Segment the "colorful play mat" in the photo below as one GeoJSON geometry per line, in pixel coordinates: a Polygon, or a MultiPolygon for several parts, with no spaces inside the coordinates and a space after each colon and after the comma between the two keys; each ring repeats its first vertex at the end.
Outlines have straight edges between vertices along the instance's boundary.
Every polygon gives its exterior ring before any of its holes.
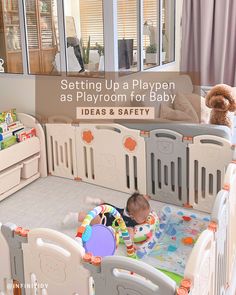
{"type": "Polygon", "coordinates": [[[160,228],[156,234],[157,242],[150,252],[142,258],[143,261],[161,270],[176,280],[184,275],[185,266],[193,247],[201,233],[207,228],[210,220],[210,216],[199,213],[193,213],[193,211],[187,210],[183,210],[173,206],[166,206],[162,208],[160,216],[160,228]]]}

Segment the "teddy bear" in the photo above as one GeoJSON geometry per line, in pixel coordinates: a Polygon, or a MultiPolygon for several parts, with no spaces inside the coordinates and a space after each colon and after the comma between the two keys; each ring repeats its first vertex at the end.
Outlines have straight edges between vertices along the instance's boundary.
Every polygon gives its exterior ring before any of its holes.
{"type": "Polygon", "coordinates": [[[210,124],[223,125],[228,126],[231,130],[233,126],[233,118],[234,114],[233,114],[236,110],[236,95],[235,90],[231,87],[225,84],[219,84],[212,88],[209,92],[206,97],[206,106],[213,110],[211,110],[210,120],[210,124]]]}
{"type": "Polygon", "coordinates": [[[20,44],[18,35],[18,31],[16,27],[10,27],[12,28],[8,28],[7,32],[8,48],[10,50],[20,50],[20,44]]]}

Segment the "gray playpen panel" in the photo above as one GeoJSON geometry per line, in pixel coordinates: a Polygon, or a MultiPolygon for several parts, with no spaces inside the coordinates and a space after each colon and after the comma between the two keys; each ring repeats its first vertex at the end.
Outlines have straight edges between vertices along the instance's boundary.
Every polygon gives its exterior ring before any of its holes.
{"type": "Polygon", "coordinates": [[[141,261],[134,260],[127,257],[115,256],[105,257],[102,262],[101,269],[99,270],[88,264],[85,264],[85,267],[89,269],[92,273],[94,279],[95,287],[95,294],[98,295],[142,295],[174,295],[176,291],[176,283],[171,279],[158,270],[146,264],[141,261]]]}
{"type": "MultiPolygon", "coordinates": [[[[152,131],[160,129],[170,130],[181,134],[186,137],[194,137],[207,134],[216,136],[230,141],[232,140],[232,136],[231,131],[227,126],[214,125],[208,124],[200,124],[178,123],[170,123],[166,122],[168,123],[161,123],[139,124],[121,124],[124,126],[131,129],[150,131],[152,131]]],[[[235,123],[235,128],[236,126],[236,121],[235,123]]]]}
{"type": "Polygon", "coordinates": [[[188,188],[187,177],[188,170],[187,165],[187,143],[183,142],[183,136],[176,132],[169,130],[158,130],[150,131],[150,137],[146,139],[147,147],[146,145],[147,161],[147,187],[148,193],[153,199],[171,204],[182,205],[187,203],[188,188]]]}

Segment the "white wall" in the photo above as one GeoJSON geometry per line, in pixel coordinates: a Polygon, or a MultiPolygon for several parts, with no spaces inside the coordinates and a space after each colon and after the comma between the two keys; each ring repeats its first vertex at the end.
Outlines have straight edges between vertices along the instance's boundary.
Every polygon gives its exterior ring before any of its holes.
{"type": "Polygon", "coordinates": [[[35,110],[35,77],[27,77],[15,75],[8,75],[3,78],[0,74],[0,110],[4,110],[10,108],[17,108],[17,112],[25,112],[30,114],[34,114],[35,110]]]}
{"type": "MultiPolygon", "coordinates": [[[[0,110],[16,107],[19,112],[24,112],[34,114],[35,108],[35,78],[26,76],[8,75],[4,76],[4,79],[0,74],[0,110]]],[[[160,71],[179,71],[180,59],[181,37],[181,28],[182,8],[183,0],[176,0],[176,62],[169,65],[165,65],[160,71]]],[[[68,14],[71,10],[75,11],[75,7],[69,5],[66,9],[68,14]]]]}

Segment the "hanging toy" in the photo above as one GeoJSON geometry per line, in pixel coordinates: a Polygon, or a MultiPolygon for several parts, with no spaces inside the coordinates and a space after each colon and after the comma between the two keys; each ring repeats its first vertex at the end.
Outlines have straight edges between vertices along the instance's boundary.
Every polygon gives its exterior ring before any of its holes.
{"type": "Polygon", "coordinates": [[[134,249],[134,245],[131,239],[125,223],[119,212],[116,209],[109,205],[100,205],[88,213],[84,220],[82,224],[79,228],[77,234],[77,239],[81,240],[86,253],[90,253],[94,256],[105,257],[114,255],[118,243],[116,237],[113,230],[103,224],[99,224],[91,226],[90,224],[93,219],[100,214],[110,213],[115,219],[118,224],[123,239],[126,246],[127,256],[134,258],[136,258],[136,254],[134,249]]]}

